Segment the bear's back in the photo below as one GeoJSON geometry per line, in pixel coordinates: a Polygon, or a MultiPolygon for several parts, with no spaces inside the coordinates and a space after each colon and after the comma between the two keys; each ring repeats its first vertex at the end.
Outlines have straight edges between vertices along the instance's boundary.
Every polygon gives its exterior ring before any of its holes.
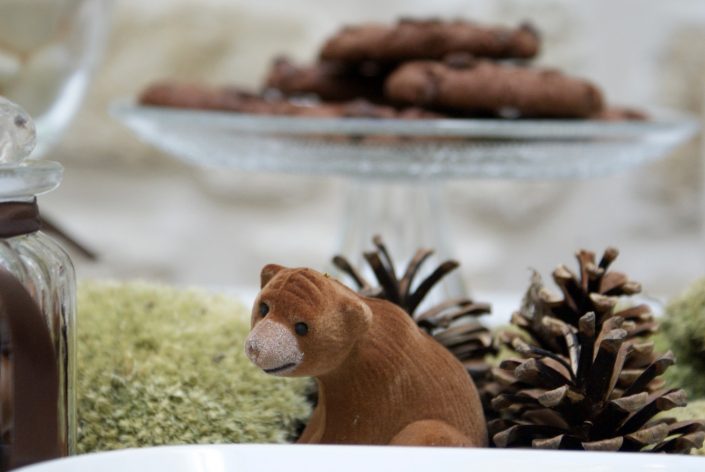
{"type": "Polygon", "coordinates": [[[380,383],[388,382],[386,387],[377,392],[379,404],[376,408],[382,417],[377,421],[389,426],[384,435],[397,434],[396,429],[421,420],[440,420],[446,422],[468,436],[474,444],[483,445],[487,444],[487,432],[480,399],[473,382],[463,365],[448,350],[419,328],[409,315],[392,303],[382,300],[366,298],[366,302],[373,312],[372,324],[360,348],[362,356],[368,358],[359,367],[368,369],[370,364],[374,364],[381,374],[380,383]]]}

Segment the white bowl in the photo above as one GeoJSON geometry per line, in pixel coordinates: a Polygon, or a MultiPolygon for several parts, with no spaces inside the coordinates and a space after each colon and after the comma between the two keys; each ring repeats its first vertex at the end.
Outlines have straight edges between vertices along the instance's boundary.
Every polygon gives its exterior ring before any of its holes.
{"type": "Polygon", "coordinates": [[[42,463],[18,470],[25,472],[267,472],[271,471],[282,472],[360,472],[383,471],[428,472],[443,471],[536,472],[561,471],[580,472],[673,471],[684,472],[705,470],[705,457],[642,453],[614,453],[524,450],[351,446],[257,445],[199,445],[195,446],[171,446],[117,451],[84,455],[42,463]]]}

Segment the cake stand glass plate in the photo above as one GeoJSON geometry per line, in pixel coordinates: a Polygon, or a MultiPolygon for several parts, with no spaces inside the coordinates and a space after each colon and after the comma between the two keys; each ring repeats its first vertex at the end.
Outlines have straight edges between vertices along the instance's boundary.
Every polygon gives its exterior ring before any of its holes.
{"type": "Polygon", "coordinates": [[[345,446],[277,445],[242,445],[168,446],[91,454],[48,462],[16,470],[26,472],[238,472],[284,471],[291,472],[323,472],[398,471],[413,472],[490,470],[494,472],[538,472],[571,470],[571,472],[622,472],[626,471],[701,472],[705,466],[705,458],[649,453],[617,453],[496,449],[345,446]]]}
{"type": "MultiPolygon", "coordinates": [[[[383,235],[394,259],[402,265],[419,247],[435,248],[435,257],[423,270],[429,270],[443,260],[453,257],[450,229],[445,220],[442,187],[444,180],[464,178],[561,179],[600,177],[627,170],[662,157],[693,135],[697,128],[697,121],[686,115],[670,111],[655,111],[649,121],[618,122],[566,120],[431,119],[415,120],[340,118],[317,118],[247,115],[235,113],[140,106],[124,99],[111,106],[111,113],[142,139],[176,158],[200,167],[299,174],[341,176],[347,183],[347,197],[341,213],[341,236],[338,252],[360,267],[365,265],[361,254],[369,249],[372,235],[383,235]]],[[[443,296],[435,288],[427,302],[466,294],[457,270],[440,285],[443,296]]]]}
{"type": "Polygon", "coordinates": [[[588,178],[616,172],[659,158],[694,132],[697,123],[688,117],[672,113],[657,113],[651,121],[619,122],[560,120],[425,119],[415,120],[340,118],[318,118],[246,115],[235,113],[138,106],[128,102],[118,102],[111,108],[112,114],[144,140],[180,159],[200,166],[306,174],[326,174],[394,179],[471,177],[500,178],[588,178]]]}

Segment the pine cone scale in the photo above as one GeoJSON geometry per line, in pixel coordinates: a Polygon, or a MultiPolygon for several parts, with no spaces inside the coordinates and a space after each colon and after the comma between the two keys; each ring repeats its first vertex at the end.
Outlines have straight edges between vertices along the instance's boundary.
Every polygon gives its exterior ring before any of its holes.
{"type": "Polygon", "coordinates": [[[675,359],[672,352],[669,351],[655,361],[644,370],[624,392],[625,397],[635,393],[645,391],[653,380],[658,376],[664,373],[667,369],[667,368],[675,364],[675,359]]]}
{"type": "Polygon", "coordinates": [[[669,429],[667,425],[663,424],[658,424],[641,429],[633,433],[628,434],[624,436],[634,450],[638,450],[650,444],[658,443],[662,441],[667,437],[669,429]]]}
{"type": "Polygon", "coordinates": [[[596,355],[587,378],[586,387],[588,397],[595,403],[603,401],[607,399],[612,389],[616,383],[619,373],[626,357],[626,351],[621,348],[627,335],[626,331],[619,329],[611,330],[601,341],[596,355]]]}
{"type": "Polygon", "coordinates": [[[618,451],[622,448],[624,441],[624,437],[616,437],[597,441],[583,442],[582,445],[584,450],[589,451],[596,451],[609,452],[618,451]]]}

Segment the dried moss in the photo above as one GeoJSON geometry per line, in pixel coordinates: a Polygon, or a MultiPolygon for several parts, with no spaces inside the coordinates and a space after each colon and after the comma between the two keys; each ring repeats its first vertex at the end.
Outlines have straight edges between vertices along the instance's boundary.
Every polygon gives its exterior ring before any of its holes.
{"type": "Polygon", "coordinates": [[[298,424],[310,415],[310,407],[305,398],[309,381],[303,379],[287,379],[268,376],[252,366],[243,353],[243,342],[249,330],[249,311],[234,299],[201,291],[184,290],[144,283],[90,283],[81,283],[78,292],[78,451],[85,452],[165,444],[263,442],[285,442],[293,437],[298,424]]]}
{"type": "Polygon", "coordinates": [[[684,293],[670,301],[666,308],[666,312],[661,324],[660,332],[657,338],[657,347],[661,350],[671,349],[677,358],[677,364],[666,372],[665,377],[670,383],[685,389],[691,398],[705,398],[705,279],[701,279],[689,287],[684,293]]]}

